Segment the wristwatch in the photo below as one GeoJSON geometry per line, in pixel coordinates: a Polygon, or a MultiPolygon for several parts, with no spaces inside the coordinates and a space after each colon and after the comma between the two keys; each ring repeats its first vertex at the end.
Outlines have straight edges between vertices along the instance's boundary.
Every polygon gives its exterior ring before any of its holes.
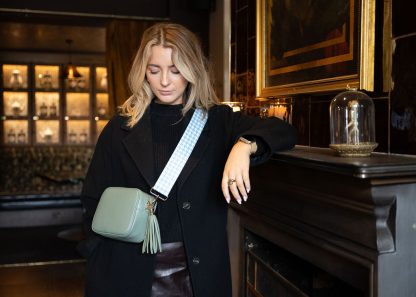
{"type": "Polygon", "coordinates": [[[246,144],[250,144],[251,148],[250,151],[250,155],[255,153],[257,150],[257,145],[254,139],[253,141],[247,139],[243,137],[240,137],[238,141],[240,141],[246,143],[246,144]]]}

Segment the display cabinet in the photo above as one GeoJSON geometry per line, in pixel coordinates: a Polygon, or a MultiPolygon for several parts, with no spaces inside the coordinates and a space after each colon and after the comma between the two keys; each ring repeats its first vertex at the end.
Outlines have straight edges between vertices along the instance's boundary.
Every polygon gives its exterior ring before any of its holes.
{"type": "Polygon", "coordinates": [[[99,134],[108,121],[109,117],[109,103],[107,89],[107,72],[106,67],[91,65],[77,65],[77,69],[81,76],[73,79],[63,79],[62,74],[62,65],[48,65],[30,64],[24,65],[11,63],[1,65],[1,89],[0,93],[1,107],[1,144],[8,146],[31,145],[90,145],[94,144],[99,134]]]}
{"type": "Polygon", "coordinates": [[[3,125],[2,129],[3,137],[3,143],[11,145],[25,145],[29,143],[29,138],[30,128],[28,124],[29,114],[29,104],[28,73],[29,66],[16,64],[14,65],[2,65],[1,69],[2,73],[2,102],[1,106],[3,125]]]}

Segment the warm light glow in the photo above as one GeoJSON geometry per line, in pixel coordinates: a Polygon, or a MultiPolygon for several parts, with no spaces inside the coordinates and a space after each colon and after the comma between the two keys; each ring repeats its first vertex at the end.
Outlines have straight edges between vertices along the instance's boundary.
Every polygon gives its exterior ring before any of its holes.
{"type": "Polygon", "coordinates": [[[89,93],[76,93],[70,92],[72,93],[67,93],[66,100],[66,115],[72,117],[78,117],[82,116],[86,117],[89,116],[90,100],[90,98],[89,93]]]}
{"type": "Polygon", "coordinates": [[[242,102],[236,101],[223,101],[222,104],[230,106],[232,108],[233,112],[243,111],[245,106],[243,105],[246,105],[242,102]]]}
{"type": "Polygon", "coordinates": [[[288,122],[291,123],[292,113],[293,99],[289,97],[290,98],[276,98],[271,96],[269,97],[257,97],[256,99],[260,104],[260,117],[276,117],[288,122]]]}
{"type": "Polygon", "coordinates": [[[27,76],[28,66],[24,65],[17,65],[5,64],[2,66],[3,70],[3,87],[12,88],[27,88],[27,76]]]}
{"type": "Polygon", "coordinates": [[[90,142],[90,122],[87,120],[72,120],[67,122],[67,127],[66,140],[68,144],[86,144],[90,142]]]}
{"type": "Polygon", "coordinates": [[[5,143],[10,144],[27,144],[28,140],[28,121],[24,120],[6,120],[3,125],[4,141],[5,143]]]}
{"type": "Polygon", "coordinates": [[[44,144],[48,144],[52,143],[55,144],[59,143],[59,136],[60,126],[59,121],[55,120],[38,120],[35,125],[36,133],[36,142],[39,143],[44,144]]]}
{"type": "Polygon", "coordinates": [[[3,95],[3,102],[4,114],[7,116],[27,116],[28,112],[28,94],[25,92],[4,92],[3,95]]]}
{"type": "Polygon", "coordinates": [[[73,80],[73,79],[82,77],[82,76],[74,65],[69,63],[70,64],[67,64],[65,72],[64,77],[69,80],[73,80]]]}
{"type": "Polygon", "coordinates": [[[51,65],[36,65],[35,68],[35,74],[37,78],[36,81],[36,88],[41,89],[57,89],[59,86],[59,66],[51,65]]]}
{"type": "Polygon", "coordinates": [[[74,71],[72,66],[69,66],[68,69],[68,79],[73,79],[74,77],[74,71]]]}
{"type": "Polygon", "coordinates": [[[271,105],[269,109],[269,116],[272,116],[277,117],[283,120],[287,114],[287,106],[278,104],[279,105],[271,105]]]}

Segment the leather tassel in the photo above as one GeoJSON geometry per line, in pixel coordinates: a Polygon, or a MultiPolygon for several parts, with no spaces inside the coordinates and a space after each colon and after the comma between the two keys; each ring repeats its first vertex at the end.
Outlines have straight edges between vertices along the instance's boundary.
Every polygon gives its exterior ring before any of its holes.
{"type": "Polygon", "coordinates": [[[156,202],[152,211],[149,211],[149,213],[147,223],[145,236],[142,247],[142,253],[148,253],[153,254],[157,253],[158,249],[161,253],[162,249],[160,234],[160,230],[157,218],[155,214],[154,213],[154,209],[156,206],[156,202]]]}

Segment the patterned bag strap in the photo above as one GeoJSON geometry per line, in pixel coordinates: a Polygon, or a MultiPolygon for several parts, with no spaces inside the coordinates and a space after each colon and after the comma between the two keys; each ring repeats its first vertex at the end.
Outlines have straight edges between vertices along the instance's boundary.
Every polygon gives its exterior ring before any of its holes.
{"type": "Polygon", "coordinates": [[[196,143],[208,119],[208,114],[204,114],[203,110],[198,108],[194,113],[191,120],[174,151],[162,172],[153,188],[149,192],[159,199],[166,201],[171,190],[191,154],[196,143]]]}

